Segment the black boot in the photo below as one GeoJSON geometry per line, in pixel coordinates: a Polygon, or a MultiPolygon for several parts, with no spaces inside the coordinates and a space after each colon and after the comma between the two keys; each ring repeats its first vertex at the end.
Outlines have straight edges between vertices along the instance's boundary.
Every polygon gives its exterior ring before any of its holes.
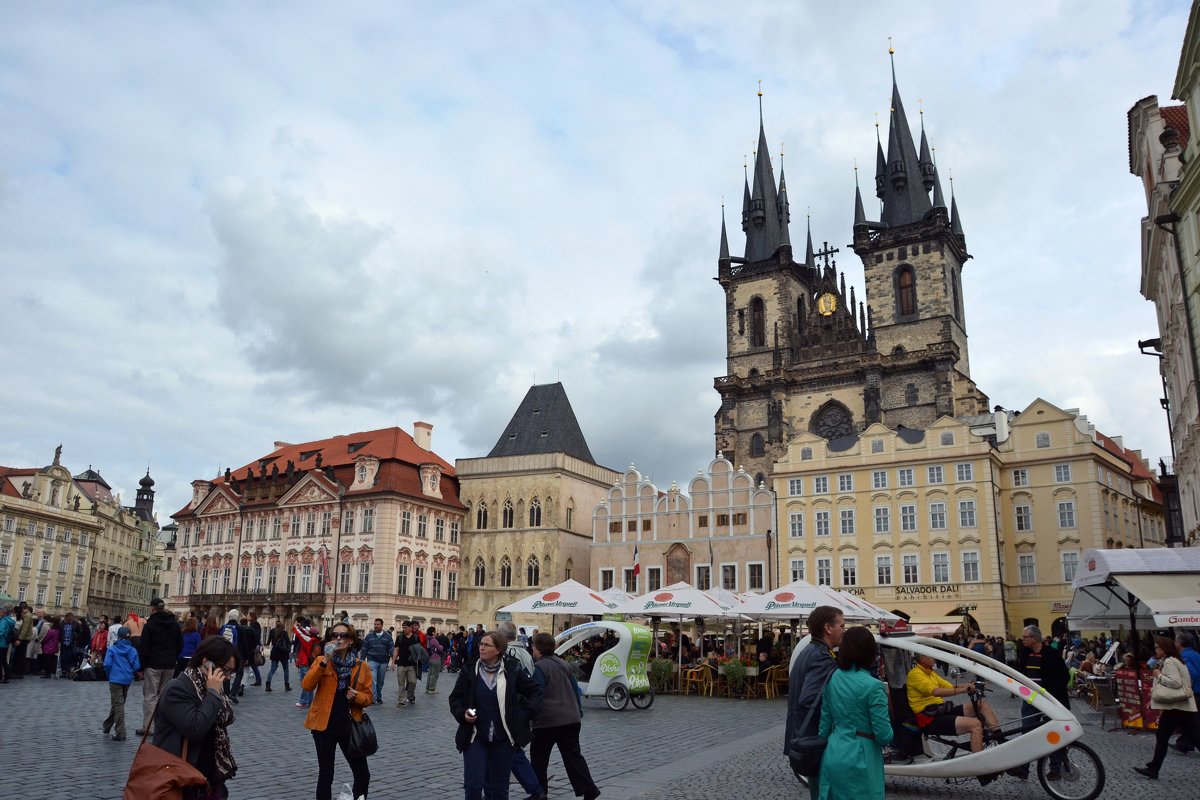
{"type": "Polygon", "coordinates": [[[272,690],[270,682],[265,683],[265,691],[268,692],[272,692],[272,690]]]}

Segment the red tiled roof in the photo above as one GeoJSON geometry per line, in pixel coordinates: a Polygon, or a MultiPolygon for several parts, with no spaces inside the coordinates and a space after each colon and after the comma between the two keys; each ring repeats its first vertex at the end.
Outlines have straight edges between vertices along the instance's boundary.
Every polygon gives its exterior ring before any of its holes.
{"type": "Polygon", "coordinates": [[[1189,137],[1190,126],[1186,111],[1186,106],[1182,105],[1160,107],[1160,113],[1166,126],[1174,128],[1179,134],[1179,144],[1181,148],[1186,148],[1189,137]]]}
{"type": "Polygon", "coordinates": [[[20,468],[0,467],[0,494],[18,498],[21,497],[21,493],[17,487],[13,485],[9,478],[13,478],[27,476],[35,474],[38,470],[26,468],[20,468]]]}
{"type": "MultiPolygon", "coordinates": [[[[366,489],[348,490],[346,497],[358,497],[383,492],[394,492],[422,499],[432,503],[462,508],[458,495],[458,486],[453,466],[436,454],[419,447],[408,433],[397,427],[371,431],[354,433],[298,444],[287,444],[246,465],[230,471],[230,477],[235,481],[245,481],[251,476],[258,477],[264,465],[269,473],[276,466],[284,473],[289,460],[300,473],[317,472],[316,458],[321,455],[321,472],[318,476],[326,486],[331,486],[324,471],[331,468],[336,482],[346,488],[354,483],[355,459],[361,455],[377,458],[380,462],[374,485],[366,489]],[[439,465],[442,471],[441,500],[423,494],[418,466],[431,463],[439,465]]],[[[246,501],[247,508],[271,506],[277,502],[278,498],[246,501]]],[[[172,516],[191,516],[190,502],[172,516]]],[[[223,475],[211,481],[219,486],[227,483],[223,475]]]]}
{"type": "Polygon", "coordinates": [[[1104,449],[1129,465],[1131,475],[1138,480],[1144,480],[1149,482],[1153,499],[1160,504],[1163,500],[1158,480],[1138,454],[1131,450],[1120,445],[1113,439],[1097,431],[1097,440],[1104,449]]]}

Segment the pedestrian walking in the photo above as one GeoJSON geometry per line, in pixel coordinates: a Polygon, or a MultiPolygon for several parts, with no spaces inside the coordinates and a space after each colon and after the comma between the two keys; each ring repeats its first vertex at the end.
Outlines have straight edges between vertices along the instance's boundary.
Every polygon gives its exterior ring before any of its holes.
{"type": "Polygon", "coordinates": [[[110,688],[110,711],[103,723],[103,730],[106,735],[113,731],[113,741],[124,741],[126,737],[126,729],[124,708],[128,690],[134,679],[135,674],[141,667],[136,649],[132,646],[130,629],[122,625],[118,630],[116,639],[107,648],[104,665],[110,688]]]}
{"type": "Polygon", "coordinates": [[[32,670],[28,657],[28,648],[32,640],[35,621],[34,614],[27,604],[22,603],[19,607],[19,613],[15,616],[18,620],[18,637],[16,643],[11,645],[12,651],[11,655],[14,677],[20,679],[32,670]]]}
{"type": "Polygon", "coordinates": [[[203,639],[199,630],[198,620],[194,616],[190,616],[184,621],[181,634],[182,647],[176,662],[175,678],[188,666],[191,659],[203,639]]]}
{"type": "MultiPolygon", "coordinates": [[[[1193,697],[1200,696],[1200,654],[1196,649],[1196,640],[1194,635],[1190,633],[1180,633],[1176,638],[1176,644],[1180,654],[1180,659],[1187,668],[1191,681],[1193,697]]],[[[1200,748],[1200,712],[1191,714],[1186,725],[1182,727],[1182,732],[1174,744],[1175,748],[1182,753],[1187,753],[1194,749],[1200,748]]]]}
{"type": "Polygon", "coordinates": [[[382,691],[387,672],[391,667],[394,644],[391,634],[383,629],[383,618],[376,618],[373,623],[373,629],[364,637],[361,650],[363,658],[372,672],[374,697],[373,704],[382,704],[382,691]]]}
{"type": "Polygon", "coordinates": [[[79,651],[83,643],[87,641],[85,634],[86,629],[75,617],[73,613],[67,612],[64,616],[59,628],[60,632],[59,653],[59,675],[64,678],[69,678],[77,663],[79,651]]]}
{"type": "MultiPolygon", "coordinates": [[[[1070,707],[1069,688],[1070,672],[1060,653],[1044,646],[1041,630],[1036,626],[1028,626],[1022,630],[1021,646],[1018,656],[1017,669],[1066,707],[1070,707]]],[[[1021,703],[1022,732],[1034,731],[1046,717],[1030,703],[1021,703]]],[[[1048,780],[1059,781],[1063,762],[1061,753],[1056,751],[1050,755],[1050,767],[1046,776],[1048,780]]],[[[1028,778],[1029,768],[1027,764],[1006,771],[1024,780],[1028,778]]]]}
{"type": "Polygon", "coordinates": [[[228,698],[223,695],[223,686],[228,674],[238,668],[238,657],[234,646],[222,637],[211,637],[199,643],[181,674],[169,681],[163,694],[154,721],[153,745],[182,758],[185,740],[188,748],[185,760],[207,777],[208,786],[185,789],[182,800],[222,800],[230,795],[225,785],[237,773],[237,764],[233,756],[228,729],[236,719],[228,698]]]}
{"type": "Polygon", "coordinates": [[[302,691],[296,706],[302,708],[307,708],[312,703],[312,691],[303,689],[303,678],[309,670],[315,657],[317,648],[319,644],[317,628],[302,617],[298,617],[294,623],[293,632],[293,644],[296,650],[296,661],[298,677],[301,681],[302,691]]]}
{"type": "Polygon", "coordinates": [[[477,643],[479,658],[460,672],[449,700],[451,713],[459,724],[455,738],[456,747],[463,754],[465,800],[507,800],[514,748],[524,747],[531,740],[530,719],[539,716],[542,700],[542,689],[516,659],[502,657],[508,644],[497,632],[481,634],[477,643]]]}
{"type": "MultiPolygon", "coordinates": [[[[784,752],[789,754],[793,740],[816,735],[819,727],[822,693],[826,682],[837,667],[831,651],[841,643],[845,629],[844,617],[841,611],[831,606],[819,606],[808,616],[807,625],[812,637],[810,643],[795,660],[789,675],[789,693],[785,732],[784,752]],[[805,727],[806,717],[809,721],[805,727]]],[[[807,775],[810,794],[814,800],[819,796],[820,777],[807,775]]]]}
{"type": "Polygon", "coordinates": [[[201,627],[201,638],[204,639],[210,636],[220,635],[222,626],[220,624],[216,613],[209,613],[201,627]]]}
{"type": "Polygon", "coordinates": [[[443,637],[438,636],[435,627],[429,626],[426,632],[426,649],[428,653],[428,676],[426,680],[426,694],[435,694],[439,676],[443,668],[446,655],[447,645],[443,637]]]}
{"type": "Polygon", "coordinates": [[[1171,736],[1179,729],[1186,730],[1197,709],[1190,673],[1179,657],[1179,653],[1175,640],[1162,636],[1155,636],[1155,655],[1157,665],[1153,672],[1153,681],[1151,693],[1151,708],[1162,711],[1155,736],[1155,746],[1152,759],[1143,767],[1134,767],[1135,771],[1151,779],[1157,779],[1167,751],[1171,736]]]}
{"type": "Polygon", "coordinates": [[[311,668],[303,678],[302,687],[315,693],[305,721],[305,727],[312,731],[318,763],[316,800],[331,800],[335,750],[340,747],[353,775],[353,798],[366,797],[369,788],[370,774],[366,756],[352,755],[349,749],[350,725],[362,721],[363,709],[371,705],[373,695],[371,670],[359,658],[357,651],[357,633],[348,622],[336,622],[330,629],[330,639],[324,646],[324,653],[316,658],[311,668]]]}
{"type": "Polygon", "coordinates": [[[252,611],[248,613],[248,619],[244,625],[242,631],[243,637],[247,639],[245,646],[247,666],[253,673],[255,680],[252,686],[259,686],[263,683],[260,671],[260,667],[264,662],[262,651],[262,626],[258,623],[256,612],[252,611]]]}
{"type": "Polygon", "coordinates": [[[227,673],[227,685],[225,690],[234,704],[238,703],[238,697],[242,690],[242,685],[246,663],[246,652],[243,644],[242,627],[239,623],[240,617],[240,612],[235,609],[228,611],[227,621],[220,629],[220,636],[230,642],[238,653],[239,657],[238,667],[231,675],[227,673]]]}
{"type": "Polygon", "coordinates": [[[165,610],[165,602],[156,596],[150,600],[150,614],[145,620],[140,644],[138,648],[143,674],[143,724],[134,734],[140,736],[152,730],[150,726],[157,705],[168,683],[173,677],[183,645],[182,633],[173,614],[165,610]]]}
{"type": "Polygon", "coordinates": [[[35,612],[32,632],[25,651],[25,658],[28,665],[28,670],[31,675],[43,671],[44,661],[42,657],[42,645],[45,637],[51,627],[49,622],[45,617],[43,611],[39,610],[35,612]]]}
{"type": "Polygon", "coordinates": [[[291,646],[283,621],[278,621],[268,636],[269,650],[271,665],[266,681],[265,692],[272,692],[271,681],[277,669],[282,666],[285,684],[285,691],[291,691],[289,669],[291,646]]]}
{"type": "Polygon", "coordinates": [[[393,661],[397,677],[399,691],[397,707],[402,707],[415,702],[415,695],[417,679],[417,667],[418,663],[414,648],[420,646],[419,638],[416,634],[414,628],[419,628],[416,622],[405,621],[402,625],[401,635],[396,641],[394,650],[395,656],[393,661]]]}
{"type": "Polygon", "coordinates": [[[42,638],[39,662],[43,678],[50,679],[55,676],[57,669],[59,646],[61,638],[61,621],[56,617],[51,617],[48,621],[48,627],[42,638]]]}
{"type": "Polygon", "coordinates": [[[9,667],[8,662],[10,650],[10,640],[14,642],[17,634],[17,623],[11,608],[7,607],[0,608],[0,683],[9,683],[9,667]]]}
{"type": "Polygon", "coordinates": [[[555,640],[549,633],[539,632],[532,639],[534,665],[541,678],[543,697],[540,715],[532,723],[530,756],[536,776],[542,787],[548,787],[548,766],[552,747],[557,746],[574,794],[587,800],[594,800],[600,796],[580,747],[579,739],[582,717],[581,693],[572,667],[555,653],[555,640]]]}
{"type": "MultiPolygon", "coordinates": [[[[531,799],[536,800],[546,798],[546,788],[544,783],[540,781],[533,767],[523,749],[523,744],[513,747],[511,771],[531,799]]],[[[505,644],[504,658],[516,660],[528,676],[534,677],[534,666],[531,654],[517,642],[517,627],[510,620],[497,624],[496,632],[505,644]]]]}
{"type": "Polygon", "coordinates": [[[883,747],[891,743],[893,734],[885,685],[871,674],[877,655],[877,646],[873,635],[866,627],[855,627],[845,631],[837,656],[837,668],[829,678],[823,691],[818,735],[828,740],[820,767],[818,797],[822,800],[884,800],[883,747]]]}

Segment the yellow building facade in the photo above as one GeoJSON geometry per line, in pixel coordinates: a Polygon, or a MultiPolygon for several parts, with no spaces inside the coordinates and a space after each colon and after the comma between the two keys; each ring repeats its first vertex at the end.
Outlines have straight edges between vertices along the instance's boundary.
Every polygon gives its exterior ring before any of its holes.
{"type": "Polygon", "coordinates": [[[1151,474],[1137,454],[1124,448],[1121,442],[1099,433],[1079,413],[1065,411],[1039,399],[1022,412],[999,411],[959,421],[945,416],[923,431],[874,424],[860,433],[832,440],[805,433],[790,442],[786,457],[775,463],[780,575],[846,590],[922,624],[966,622],[989,635],[1000,635],[1034,623],[1048,631],[1064,625],[1072,594],[1070,583],[1083,549],[1110,546],[1153,546],[1164,542],[1161,507],[1151,474]]]}
{"type": "Polygon", "coordinates": [[[61,446],[50,465],[40,468],[0,468],[0,592],[57,616],[70,612],[94,617],[137,612],[144,615],[159,583],[158,526],[153,513],[153,482],[148,476],[142,479],[134,507],[124,506],[101,475],[91,468],[75,476],[61,463],[61,446]]]}

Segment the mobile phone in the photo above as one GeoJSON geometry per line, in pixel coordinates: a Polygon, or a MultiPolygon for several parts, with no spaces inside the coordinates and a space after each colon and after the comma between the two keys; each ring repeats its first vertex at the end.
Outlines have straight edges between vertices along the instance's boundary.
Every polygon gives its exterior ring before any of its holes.
{"type": "Polygon", "coordinates": [[[476,709],[472,708],[470,708],[466,710],[466,715],[474,717],[477,716],[476,711],[476,709]]]}

